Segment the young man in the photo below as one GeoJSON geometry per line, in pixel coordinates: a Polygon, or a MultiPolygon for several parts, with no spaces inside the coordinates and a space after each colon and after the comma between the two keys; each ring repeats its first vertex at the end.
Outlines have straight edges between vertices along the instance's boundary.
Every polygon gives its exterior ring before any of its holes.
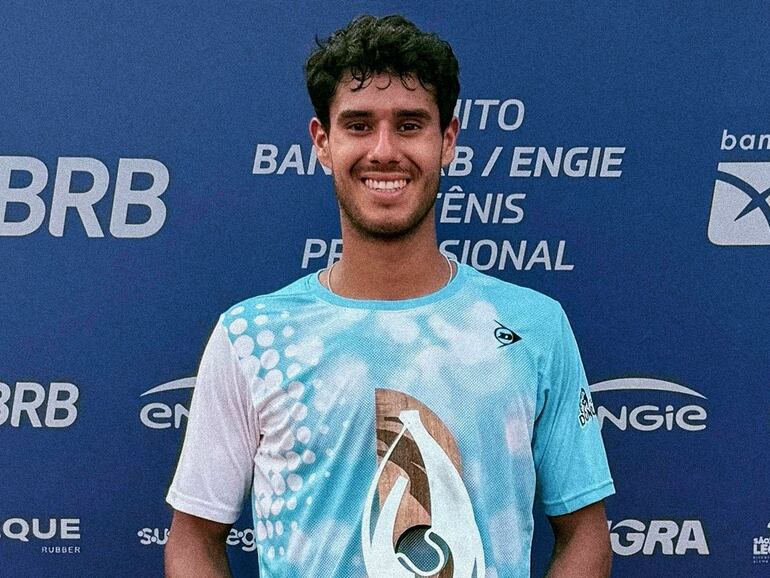
{"type": "Polygon", "coordinates": [[[417,578],[505,578],[529,576],[533,502],[541,501],[557,538],[549,576],[609,576],[610,556],[608,530],[601,500],[614,492],[585,376],[568,321],[558,303],[536,292],[488,277],[446,258],[438,251],[433,210],[441,168],[453,159],[459,122],[451,115],[459,92],[457,63],[449,45],[401,17],[360,17],[319,46],[306,63],[307,84],[317,115],[309,125],[319,160],[331,170],[339,203],[344,251],[340,261],[322,273],[309,275],[276,292],[246,300],[223,313],[204,354],[198,376],[184,447],[167,500],[176,509],[166,552],[167,576],[225,576],[228,572],[223,539],[251,491],[262,578],[417,578]]]}

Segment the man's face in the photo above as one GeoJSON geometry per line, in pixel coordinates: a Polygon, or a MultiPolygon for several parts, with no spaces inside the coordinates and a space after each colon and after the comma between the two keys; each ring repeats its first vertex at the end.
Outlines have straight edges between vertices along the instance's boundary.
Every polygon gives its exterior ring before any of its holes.
{"type": "Polygon", "coordinates": [[[311,120],[310,129],[320,162],[331,169],[343,220],[364,236],[380,238],[398,238],[409,234],[425,223],[433,225],[433,207],[438,190],[441,166],[453,160],[457,129],[456,119],[441,133],[438,107],[431,93],[415,79],[407,79],[408,89],[397,75],[380,74],[372,78],[365,88],[357,90],[358,82],[347,78],[340,82],[330,106],[329,131],[325,130],[317,119],[311,120]]]}

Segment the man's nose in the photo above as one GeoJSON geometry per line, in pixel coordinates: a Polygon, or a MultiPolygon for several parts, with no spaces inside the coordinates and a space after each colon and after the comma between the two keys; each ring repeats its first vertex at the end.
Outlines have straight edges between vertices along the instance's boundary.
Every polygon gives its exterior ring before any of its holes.
{"type": "Polygon", "coordinates": [[[398,152],[397,135],[393,134],[392,130],[388,127],[381,126],[377,129],[374,135],[374,141],[369,152],[370,161],[384,164],[398,161],[398,152]]]}

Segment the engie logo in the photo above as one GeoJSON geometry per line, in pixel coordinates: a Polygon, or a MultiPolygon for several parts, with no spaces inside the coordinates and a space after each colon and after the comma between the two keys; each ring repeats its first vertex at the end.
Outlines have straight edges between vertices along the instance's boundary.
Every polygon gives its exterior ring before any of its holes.
{"type": "Polygon", "coordinates": [[[684,520],[680,523],[672,520],[652,520],[648,522],[632,519],[626,519],[614,524],[608,520],[608,525],[613,552],[622,556],[629,556],[641,553],[647,556],[655,554],[657,549],[662,555],[684,555],[691,551],[695,552],[699,555],[709,555],[709,550],[704,530],[700,521],[696,520],[684,520]]]}
{"type": "Polygon", "coordinates": [[[47,388],[38,383],[30,382],[17,382],[13,388],[0,381],[0,426],[8,424],[12,427],[20,427],[29,423],[32,427],[63,428],[71,426],[77,418],[78,410],[76,403],[79,397],[79,388],[71,383],[62,383],[54,382],[47,388]]]}
{"type": "MultiPolygon", "coordinates": [[[[164,164],[154,159],[122,158],[118,161],[109,226],[110,235],[119,238],[146,238],[158,232],[166,220],[166,207],[160,197],[167,189],[169,182],[169,172],[164,164]],[[150,216],[142,223],[129,223],[129,208],[133,204],[150,216]],[[144,188],[134,188],[135,180],[150,181],[144,188]]],[[[63,237],[68,208],[75,209],[88,237],[101,238],[104,234],[93,206],[106,195],[110,180],[108,168],[99,160],[87,157],[59,157],[54,179],[48,230],[55,237],[63,237]]],[[[47,203],[39,196],[49,182],[49,171],[45,164],[36,157],[0,156],[0,236],[25,236],[37,231],[45,219],[47,203]],[[9,218],[8,204],[14,208],[14,218],[9,218]],[[14,185],[14,172],[18,176],[14,185]]]]}
{"type": "MultiPolygon", "coordinates": [[[[253,552],[257,547],[257,542],[255,536],[255,531],[251,528],[247,528],[242,531],[232,527],[226,540],[227,546],[239,547],[245,552],[253,552]]],[[[140,544],[145,545],[166,545],[171,531],[167,528],[153,528],[145,527],[137,532],[140,544]]]]}
{"type": "Polygon", "coordinates": [[[770,245],[770,162],[723,162],[718,164],[718,176],[715,182],[708,228],[708,239],[716,245],[770,245]]]}
{"type": "MultiPolygon", "coordinates": [[[[165,429],[170,428],[179,429],[183,418],[187,419],[189,412],[188,406],[182,403],[175,403],[172,407],[169,403],[159,402],[150,402],[142,407],[140,413],[140,420],[144,426],[153,429],[165,429]]],[[[188,377],[165,383],[155,387],[141,394],[141,397],[172,391],[194,389],[196,377],[188,377]]]]}
{"type": "Polygon", "coordinates": [[[595,404],[600,397],[602,402],[597,408],[597,416],[602,429],[608,423],[620,430],[653,431],[661,429],[668,431],[676,429],[692,432],[706,429],[707,410],[694,400],[706,400],[703,395],[687,387],[675,383],[649,378],[636,377],[610,380],[597,383],[590,386],[595,404]],[[639,392],[644,392],[646,399],[655,396],[658,400],[679,399],[683,396],[694,399],[692,404],[670,403],[663,406],[661,402],[654,403],[630,404],[631,400],[639,396],[639,392]],[[619,391],[634,392],[623,397],[624,404],[619,406],[609,404],[613,397],[606,393],[619,391]]]}

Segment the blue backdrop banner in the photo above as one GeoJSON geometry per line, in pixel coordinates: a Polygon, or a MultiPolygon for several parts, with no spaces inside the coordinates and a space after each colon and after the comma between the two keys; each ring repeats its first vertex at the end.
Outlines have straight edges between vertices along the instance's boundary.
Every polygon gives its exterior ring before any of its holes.
{"type": "MultiPolygon", "coordinates": [[[[48,2],[4,2],[0,46],[0,374],[0,577],[162,575],[162,556],[172,515],[164,500],[178,457],[200,355],[219,314],[238,301],[275,290],[332,262],[343,251],[331,180],[315,157],[306,128],[312,113],[301,68],[318,35],[323,38],[361,13],[401,13],[449,41],[460,61],[462,90],[455,111],[461,126],[456,158],[443,175],[435,210],[444,253],[498,278],[538,290],[560,301],[568,314],[582,354],[617,490],[606,502],[616,576],[770,576],[770,353],[770,129],[768,4],[764,2],[595,2],[573,6],[550,2],[445,2],[438,6],[408,2],[48,2]]],[[[258,541],[248,505],[226,540],[235,577],[257,576],[258,541]]],[[[553,542],[545,516],[537,513],[532,575],[544,575],[553,542]]]]}

